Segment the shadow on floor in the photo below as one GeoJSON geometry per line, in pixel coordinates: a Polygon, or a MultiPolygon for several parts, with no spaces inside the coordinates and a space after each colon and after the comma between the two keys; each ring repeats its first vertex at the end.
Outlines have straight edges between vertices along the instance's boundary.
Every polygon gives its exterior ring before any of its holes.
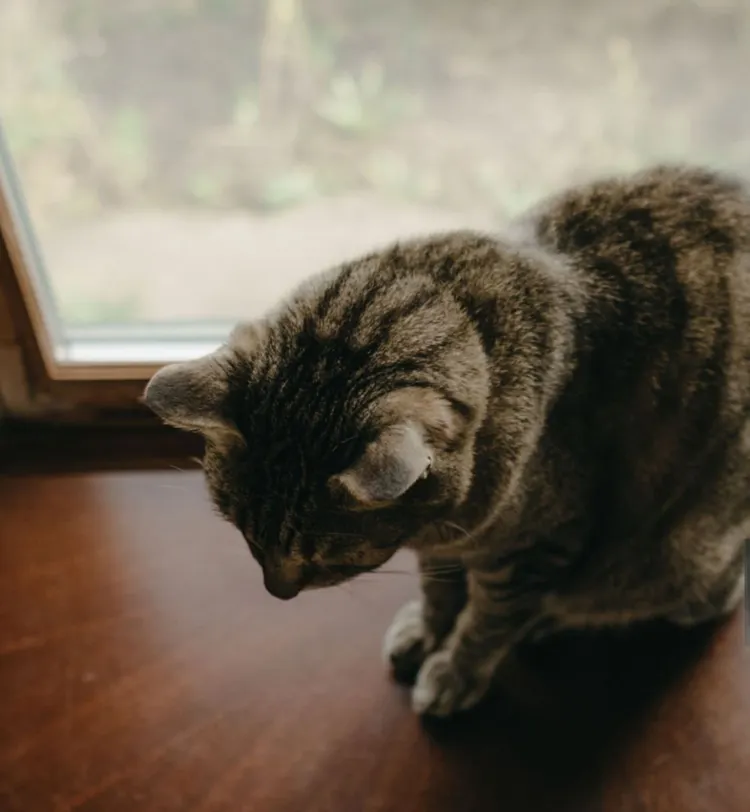
{"type": "MultiPolygon", "coordinates": [[[[558,810],[601,810],[591,781],[605,783],[608,770],[642,724],[648,720],[668,690],[691,670],[708,648],[716,629],[711,625],[684,632],[666,624],[651,624],[629,631],[610,633],[575,633],[559,635],[540,644],[522,646],[499,676],[497,691],[485,706],[448,721],[424,722],[427,735],[483,783],[499,766],[530,777],[540,776],[558,802],[558,810]]],[[[523,798],[508,798],[511,809],[524,809],[523,798]]]]}

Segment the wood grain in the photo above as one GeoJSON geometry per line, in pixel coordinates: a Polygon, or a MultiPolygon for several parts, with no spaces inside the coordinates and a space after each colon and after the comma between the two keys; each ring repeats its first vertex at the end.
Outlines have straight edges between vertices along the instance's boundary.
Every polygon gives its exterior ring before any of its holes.
{"type": "MultiPolygon", "coordinates": [[[[236,533],[213,516],[198,473],[137,472],[80,476],[8,476],[0,479],[0,805],[2,812],[173,812],[399,812],[573,810],[580,812],[736,812],[750,808],[750,665],[740,616],[720,629],[684,634],[656,627],[623,637],[571,638],[522,653],[507,669],[493,704],[453,723],[427,727],[411,716],[405,691],[390,682],[379,660],[380,638],[395,609],[416,590],[411,574],[372,575],[348,586],[282,603],[264,594],[257,569],[236,533]]],[[[410,569],[406,556],[388,569],[410,569]]]]}

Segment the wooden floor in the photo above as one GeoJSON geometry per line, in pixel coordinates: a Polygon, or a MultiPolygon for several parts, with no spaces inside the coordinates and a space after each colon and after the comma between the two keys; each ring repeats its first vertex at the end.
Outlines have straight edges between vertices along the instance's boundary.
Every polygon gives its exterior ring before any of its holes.
{"type": "MultiPolygon", "coordinates": [[[[90,812],[410,812],[551,811],[592,812],[737,812],[750,810],[750,657],[740,616],[723,628],[686,635],[656,627],[623,639],[571,639],[524,653],[509,665],[493,705],[454,723],[424,727],[409,711],[406,692],[390,682],[379,660],[380,638],[395,609],[416,590],[411,574],[390,573],[284,603],[265,596],[256,567],[237,534],[212,515],[198,473],[145,472],[118,474],[0,477],[0,811],[5,812],[52,812],[75,809],[90,812]]],[[[411,567],[407,557],[390,567],[411,567]]]]}

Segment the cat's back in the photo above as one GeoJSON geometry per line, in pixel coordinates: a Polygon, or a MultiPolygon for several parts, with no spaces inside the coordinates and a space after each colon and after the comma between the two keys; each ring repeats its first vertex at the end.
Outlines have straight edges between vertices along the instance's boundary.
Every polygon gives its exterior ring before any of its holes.
{"type": "Polygon", "coordinates": [[[740,179],[706,169],[684,166],[660,166],[629,176],[608,178],[574,187],[543,202],[531,215],[535,238],[544,246],[575,257],[620,260],[626,273],[634,258],[640,258],[653,270],[675,266],[682,271],[697,249],[712,255],[712,259],[731,258],[739,252],[750,250],[750,186],[740,179]]]}
{"type": "Polygon", "coordinates": [[[562,255],[589,288],[590,303],[584,328],[592,349],[592,373],[611,393],[629,391],[641,381],[652,380],[685,400],[700,390],[730,388],[745,407],[750,401],[750,191],[744,181],[702,168],[663,166],[622,178],[608,179],[579,186],[546,201],[527,220],[535,239],[546,249],[562,255]]]}

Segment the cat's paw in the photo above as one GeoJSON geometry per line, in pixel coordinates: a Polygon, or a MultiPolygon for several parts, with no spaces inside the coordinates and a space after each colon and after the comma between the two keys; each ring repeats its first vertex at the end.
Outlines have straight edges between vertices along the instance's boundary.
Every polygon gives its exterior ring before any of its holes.
{"type": "Polygon", "coordinates": [[[475,673],[465,673],[457,667],[449,652],[445,651],[438,651],[426,658],[419,672],[412,694],[412,707],[416,714],[439,717],[447,717],[455,713],[472,708],[484,698],[491,684],[491,675],[479,671],[475,673]]]}
{"type": "Polygon", "coordinates": [[[413,600],[402,606],[395,616],[385,636],[383,644],[383,655],[386,662],[390,664],[395,678],[401,682],[409,683],[413,682],[426,656],[425,647],[425,629],[421,601],[413,600]]]}

